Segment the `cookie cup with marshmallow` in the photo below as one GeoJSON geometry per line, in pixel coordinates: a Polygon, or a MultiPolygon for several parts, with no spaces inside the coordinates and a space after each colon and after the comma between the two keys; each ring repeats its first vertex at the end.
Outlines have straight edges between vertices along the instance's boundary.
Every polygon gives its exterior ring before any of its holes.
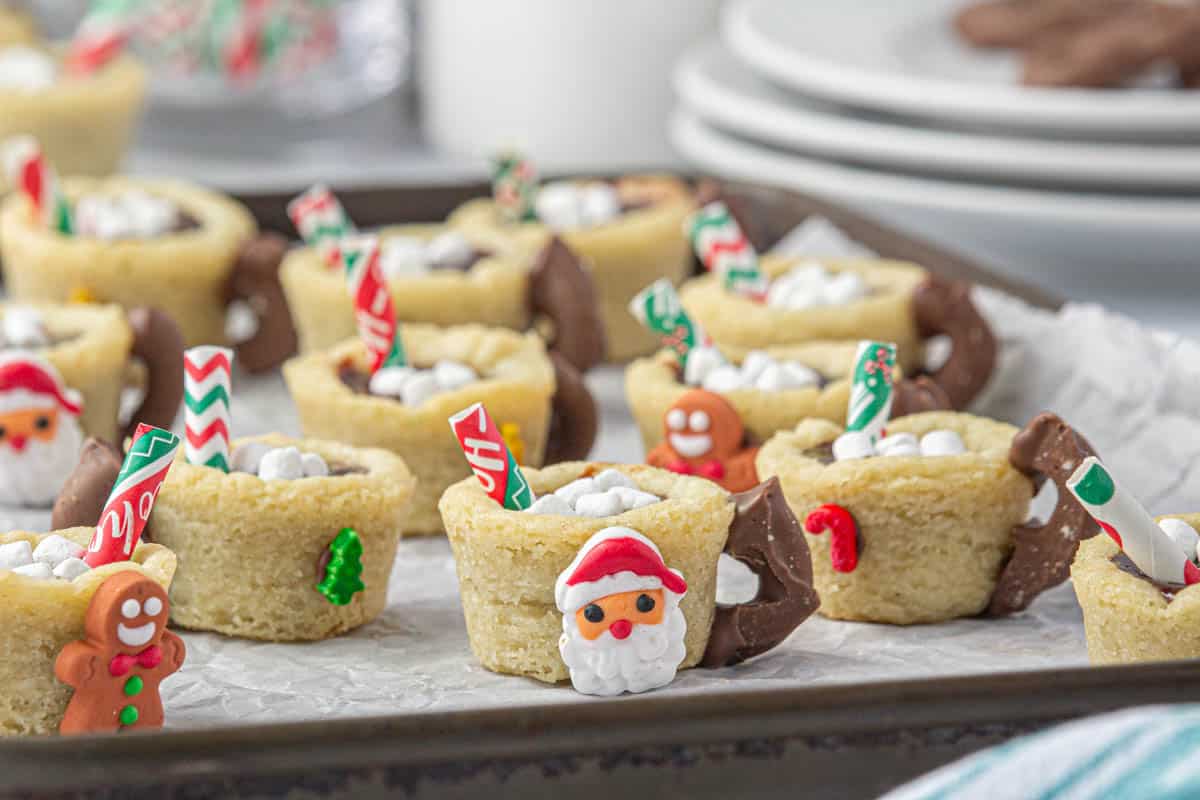
{"type": "MultiPolygon", "coordinates": [[[[0,141],[19,135],[30,135],[37,139],[48,160],[61,176],[100,176],[114,174],[128,149],[141,117],[146,89],[146,74],[140,63],[130,55],[119,55],[90,75],[67,75],[62,67],[62,51],[26,43],[31,50],[26,57],[44,62],[44,69],[56,73],[49,85],[0,87],[0,141]]],[[[5,48],[4,33],[17,28],[6,23],[5,11],[0,7],[0,59],[5,48]]],[[[0,194],[7,186],[7,176],[0,174],[0,194]]]]}
{"type": "MultiPolygon", "coordinates": [[[[648,284],[662,277],[681,284],[691,270],[691,251],[682,231],[685,220],[695,207],[694,195],[684,182],[670,175],[651,174],[624,176],[613,183],[618,198],[626,206],[611,220],[587,226],[553,228],[541,221],[510,223],[504,220],[492,198],[470,200],[452,213],[447,223],[475,241],[487,244],[499,252],[522,252],[531,258],[555,232],[591,267],[607,338],[607,358],[611,361],[623,361],[655,351],[658,338],[646,330],[628,311],[630,300],[648,284]]],[[[588,181],[573,181],[579,187],[588,181]]]]}
{"type": "MultiPolygon", "coordinates": [[[[716,591],[716,566],[736,511],[728,493],[710,482],[649,467],[620,465],[614,468],[631,479],[638,489],[662,500],[612,516],[598,518],[508,511],[491,499],[473,476],[448,488],[439,505],[454,555],[470,644],[477,659],[489,670],[554,682],[568,679],[568,670],[558,650],[564,618],[556,603],[556,581],[575,559],[580,548],[597,532],[615,526],[628,527],[654,541],[667,565],[683,574],[688,590],[679,605],[686,620],[686,655],[679,668],[695,667],[703,657],[714,618],[716,591]]],[[[540,497],[578,479],[598,474],[610,465],[570,462],[538,470],[523,470],[534,493],[540,497]]]]}
{"type": "Polygon", "coordinates": [[[761,479],[777,476],[794,515],[804,521],[830,503],[848,511],[856,530],[824,530],[818,515],[806,528],[823,615],[835,619],[902,624],[930,623],[979,614],[987,608],[1001,574],[1014,549],[1014,528],[1026,520],[1033,491],[1032,481],[1009,463],[1009,449],[1018,429],[1005,423],[961,413],[939,411],[914,414],[888,422],[887,434],[910,434],[918,439],[935,431],[951,431],[959,436],[965,451],[950,455],[883,455],[834,461],[830,446],[844,430],[828,420],[807,419],[790,432],[777,434],[760,449],[756,464],[761,479]],[[852,565],[837,548],[853,547],[852,565]]]}
{"type": "MultiPolygon", "coordinates": [[[[1095,664],[1114,664],[1200,658],[1200,588],[1179,586],[1169,587],[1155,583],[1133,565],[1109,536],[1096,536],[1081,543],[1071,567],[1071,579],[1082,611],[1090,661],[1095,664]]],[[[1189,558],[1196,560],[1194,530],[1200,530],[1200,514],[1181,514],[1155,518],[1162,528],[1168,530],[1172,520],[1179,520],[1192,528],[1189,558]]]]}
{"type": "Polygon", "coordinates": [[[284,377],[295,402],[304,434],[361,446],[383,448],[399,455],[411,468],[418,482],[406,531],[410,535],[436,535],[444,531],[436,505],[445,488],[472,474],[447,419],[475,402],[482,402],[501,430],[510,430],[515,440],[509,444],[520,463],[538,466],[566,440],[570,450],[587,452],[596,433],[593,416],[590,431],[580,430],[581,414],[594,413],[594,406],[575,373],[549,356],[539,335],[473,325],[444,328],[417,324],[401,325],[401,334],[410,364],[427,369],[444,360],[470,367],[477,379],[455,388],[429,395],[412,405],[397,397],[373,393],[368,382],[370,374],[367,350],[360,341],[350,340],[330,349],[298,357],[284,365],[284,377]],[[565,391],[582,390],[586,395],[577,413],[557,405],[565,391]]]}
{"type": "MultiPolygon", "coordinates": [[[[106,579],[124,570],[138,571],[169,590],[176,571],[177,558],[169,549],[157,544],[141,543],[133,550],[132,559],[89,570],[71,580],[28,577],[0,568],[0,608],[4,609],[4,624],[0,626],[0,737],[56,734],[72,695],[72,689],[55,677],[55,660],[66,644],[85,638],[85,618],[92,597],[106,579]]],[[[34,547],[50,535],[16,531],[0,534],[0,547],[24,540],[34,547]]],[[[94,532],[92,528],[80,527],[53,531],[83,548],[87,546],[94,532]]]]}
{"type": "MultiPolygon", "coordinates": [[[[127,309],[148,306],[160,309],[176,322],[188,346],[227,343],[226,310],[232,299],[244,299],[288,320],[282,300],[268,304],[253,297],[240,298],[243,273],[255,267],[244,258],[246,247],[257,240],[257,226],[247,209],[229,196],[181,181],[113,176],[105,180],[71,179],[64,181],[65,192],[72,205],[85,197],[98,204],[132,196],[153,198],[175,209],[175,222],[153,236],[106,238],[79,232],[67,236],[39,225],[27,200],[21,193],[12,194],[0,209],[0,246],[4,253],[4,276],[10,299],[27,303],[62,303],[81,300],[117,304],[127,309]]],[[[249,341],[239,342],[239,362],[248,365],[243,349],[260,337],[275,335],[275,320],[263,320],[249,341]]]]}
{"type": "Polygon", "coordinates": [[[255,474],[189,464],[180,455],[163,484],[149,522],[150,537],[178,554],[180,567],[171,591],[171,622],[186,628],[266,641],[310,641],[334,637],[373,621],[384,609],[392,566],[416,482],[402,460],[390,452],[313,439],[295,439],[274,434],[231,442],[235,466],[242,462],[238,449],[258,445],[275,450],[292,447],[304,454],[315,454],[324,461],[329,474],[312,476],[268,475],[265,465],[255,474]],[[331,602],[317,587],[325,578],[330,545],[344,528],[353,528],[361,543],[361,589],[344,606],[331,602]]]}

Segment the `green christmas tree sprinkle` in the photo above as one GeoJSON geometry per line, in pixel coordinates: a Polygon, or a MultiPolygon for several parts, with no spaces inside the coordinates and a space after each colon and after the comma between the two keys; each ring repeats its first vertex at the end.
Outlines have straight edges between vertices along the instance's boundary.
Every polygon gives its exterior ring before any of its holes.
{"type": "Polygon", "coordinates": [[[359,535],[351,528],[347,527],[342,529],[329,545],[330,556],[322,579],[317,588],[331,604],[342,606],[349,604],[355,594],[364,590],[365,586],[361,579],[363,547],[359,535]]]}

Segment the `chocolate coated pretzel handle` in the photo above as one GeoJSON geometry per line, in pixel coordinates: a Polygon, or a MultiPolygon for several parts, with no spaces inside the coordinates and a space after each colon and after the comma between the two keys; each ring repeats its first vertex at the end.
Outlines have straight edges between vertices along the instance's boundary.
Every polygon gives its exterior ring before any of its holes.
{"type": "Polygon", "coordinates": [[[1066,580],[1079,542],[1099,532],[1099,527],[1066,487],[1066,481],[1085,458],[1096,454],[1089,443],[1063,420],[1051,413],[1038,414],[1014,439],[1010,451],[1009,459],[1014,467],[1034,480],[1036,486],[1048,478],[1055,483],[1058,494],[1056,506],[1048,521],[1041,525],[1036,521],[1013,528],[1014,550],[1000,577],[987,610],[988,616],[1002,616],[1025,609],[1039,593],[1066,580]]]}
{"type": "Polygon", "coordinates": [[[576,255],[561,239],[556,236],[550,239],[539,254],[529,277],[528,306],[534,315],[543,315],[553,323],[554,334],[548,348],[561,354],[582,374],[602,361],[606,350],[605,329],[600,315],[597,294],[590,274],[576,255]]]}
{"type": "Polygon", "coordinates": [[[147,384],[144,399],[122,434],[122,439],[131,435],[140,422],[166,429],[171,428],[183,397],[183,361],[184,341],[178,327],[170,316],[156,309],[142,307],[130,310],[127,317],[134,334],[131,354],[145,363],[147,368],[147,384]]]}
{"type": "Polygon", "coordinates": [[[243,300],[250,304],[258,319],[258,330],[251,338],[235,346],[237,362],[249,372],[260,372],[276,367],[297,350],[297,336],[279,278],[279,270],[288,246],[287,240],[278,234],[267,233],[258,235],[244,243],[235,260],[234,266],[225,286],[223,299],[226,305],[236,300],[243,300]]]}
{"type": "Polygon", "coordinates": [[[914,379],[903,378],[894,385],[891,417],[895,418],[926,411],[949,410],[953,408],[950,398],[942,387],[927,376],[919,376],[914,379]]]}
{"type": "Polygon", "coordinates": [[[974,399],[987,382],[993,371],[997,355],[997,343],[988,325],[970,299],[970,283],[951,282],[932,275],[914,290],[913,306],[918,332],[925,338],[943,334],[951,337],[952,349],[947,362],[930,377],[945,390],[954,409],[963,409],[974,399]]]}
{"type": "Polygon", "coordinates": [[[736,664],[774,648],[817,609],[820,601],[814,588],[811,555],[802,529],[787,504],[777,478],[773,477],[750,490],[732,495],[736,510],[724,551],[746,565],[758,576],[760,583],[757,596],[748,603],[718,607],[701,666],[715,668],[736,664]]]}
{"type": "Polygon", "coordinates": [[[551,416],[544,462],[548,465],[561,462],[586,459],[594,443],[599,427],[599,412],[595,401],[578,371],[561,352],[549,351],[549,355],[555,371],[556,389],[552,401],[551,416]]]}
{"type": "MultiPolygon", "coordinates": [[[[89,437],[82,446],[76,465],[66,480],[53,506],[51,524],[52,530],[60,530],[73,527],[93,527],[97,525],[111,489],[119,474],[123,459],[121,450],[114,444],[96,437],[89,437]]],[[[146,535],[147,528],[141,537],[148,542],[146,535]]]]}

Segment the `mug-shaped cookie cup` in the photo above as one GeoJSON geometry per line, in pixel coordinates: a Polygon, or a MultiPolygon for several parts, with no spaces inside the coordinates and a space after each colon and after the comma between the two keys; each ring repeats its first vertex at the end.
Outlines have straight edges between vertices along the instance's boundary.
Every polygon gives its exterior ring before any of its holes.
{"type": "MultiPolygon", "coordinates": [[[[997,344],[988,326],[969,299],[969,285],[936,278],[912,263],[878,260],[822,260],[822,264],[832,273],[852,272],[858,275],[870,290],[865,297],[840,305],[792,309],[772,307],[726,290],[715,275],[709,274],[688,281],[680,290],[681,301],[688,312],[727,356],[741,360],[750,350],[818,341],[856,341],[866,339],[896,343],[898,362],[909,375],[918,375],[925,361],[925,340],[936,335],[948,335],[952,345],[949,357],[930,377],[945,390],[954,408],[964,409],[986,384],[995,364],[997,344]]],[[[760,261],[763,271],[773,280],[807,260],[766,256],[760,261]]]]}
{"type": "MultiPolygon", "coordinates": [[[[176,556],[163,546],[143,543],[134,550],[132,560],[111,564],[91,570],[71,581],[29,578],[0,569],[0,607],[4,622],[0,626],[0,736],[43,735],[57,732],[73,690],[55,677],[55,661],[65,645],[85,637],[85,619],[91,599],[104,580],[123,570],[135,570],[169,589],[176,570],[176,556]]],[[[55,532],[86,548],[94,531],[90,528],[72,528],[55,532]]],[[[0,533],[0,545],[25,540],[35,546],[47,535],[19,532],[0,533]]]]}
{"type": "Polygon", "coordinates": [[[830,462],[824,448],[844,430],[827,420],[805,420],[793,432],[777,434],[760,450],[756,465],[761,477],[778,476],[792,511],[801,520],[823,505],[835,504],[849,511],[857,525],[858,555],[853,571],[837,571],[831,556],[832,533],[806,533],[813,558],[816,587],[822,599],[821,613],[830,618],[898,624],[929,623],[978,614],[986,609],[1014,549],[1014,528],[1026,520],[1032,493],[1032,480],[1009,463],[1009,450],[1018,429],[1004,423],[960,413],[935,411],[915,414],[889,422],[888,434],[907,432],[919,436],[934,430],[952,430],[960,436],[967,451],[954,456],[885,456],[830,462]]]}
{"type": "MultiPolygon", "coordinates": [[[[104,176],[115,172],[128,148],[141,116],[146,85],[146,72],[134,58],[122,54],[91,75],[75,77],[60,73],[54,84],[43,90],[31,91],[14,88],[0,88],[0,141],[19,135],[33,135],[59,174],[65,176],[104,176]]],[[[7,177],[0,174],[0,194],[7,184],[7,177]]],[[[4,35],[5,21],[0,17],[0,40],[4,35]]],[[[52,56],[59,60],[62,54],[55,52],[52,56]]]]}
{"type": "MultiPolygon", "coordinates": [[[[1169,660],[1195,659],[1200,657],[1200,591],[1194,587],[1176,587],[1169,597],[1147,578],[1124,569],[1112,560],[1122,551],[1110,537],[1101,535],[1081,543],[1071,568],[1071,578],[1083,615],[1089,658],[1093,664],[1117,664],[1169,660]]],[[[1200,514],[1167,515],[1181,519],[1194,528],[1200,528],[1200,514]]]]}
{"type": "MultiPolygon", "coordinates": [[[[664,174],[618,178],[617,189],[646,198],[648,205],[626,211],[613,221],[595,226],[556,232],[590,266],[599,301],[608,343],[607,358],[611,361],[622,361],[652,352],[657,346],[657,337],[646,330],[628,311],[629,302],[638,292],[657,279],[666,278],[677,284],[685,280],[691,269],[691,249],[683,234],[683,224],[695,205],[692,193],[681,180],[664,174]]],[[[554,232],[541,222],[506,223],[489,197],[468,201],[451,214],[447,223],[475,241],[490,243],[498,251],[536,253],[554,232]]]]}
{"type": "Polygon", "coordinates": [[[356,448],[333,442],[268,435],[232,443],[233,448],[252,440],[276,447],[292,446],[321,456],[333,468],[333,475],[285,480],[264,480],[250,473],[226,472],[177,460],[162,487],[149,522],[150,537],[177,553],[180,565],[171,593],[171,622],[186,628],[266,641],[304,641],[331,638],[368,623],[384,610],[392,567],[415,480],[401,459],[386,451],[356,448]],[[331,603],[316,587],[324,579],[322,557],[343,528],[353,528],[361,542],[362,588],[345,606],[331,603]]]}
{"type": "MultiPolygon", "coordinates": [[[[762,443],[779,431],[790,431],[803,419],[818,418],[844,425],[849,398],[856,345],[848,343],[814,342],[800,345],[770,347],[765,351],[778,361],[795,360],[816,371],[822,378],[822,385],[776,391],[765,391],[750,387],[721,393],[739,414],[751,442],[762,443]]],[[[647,452],[663,441],[663,416],[683,395],[694,388],[683,383],[674,351],[663,350],[653,356],[636,360],[627,367],[625,374],[625,394],[647,452]]],[[[922,378],[915,382],[904,379],[899,371],[892,416],[949,407],[949,402],[940,388],[922,378]]],[[[732,362],[740,365],[740,358],[732,362]]]]}
{"type": "Polygon", "coordinates": [[[644,466],[571,462],[524,472],[535,495],[546,494],[577,479],[614,467],[633,481],[639,490],[659,496],[661,501],[611,517],[595,518],[508,511],[489,498],[474,476],[449,487],[439,504],[454,555],[469,639],[476,658],[489,670],[552,682],[566,680],[569,674],[558,647],[564,623],[555,601],[555,581],[593,534],[611,526],[629,527],[649,538],[661,551],[664,562],[682,573],[688,585],[680,606],[687,623],[683,669],[699,665],[717,667],[738,662],[773,648],[812,612],[817,603],[807,548],[796,527],[792,537],[782,533],[793,518],[780,519],[779,510],[787,511],[775,485],[762,486],[741,495],[731,495],[709,481],[644,466]],[[717,563],[724,550],[760,573],[761,595],[749,604],[716,606],[717,563]],[[780,532],[777,541],[767,531],[780,532]]]}
{"type": "MultiPolygon", "coordinates": [[[[365,447],[379,447],[401,455],[417,478],[417,488],[405,533],[416,535],[440,534],[443,529],[437,509],[438,499],[447,487],[472,473],[447,419],[475,402],[482,402],[497,424],[517,432],[522,443],[522,463],[542,465],[550,443],[553,402],[562,392],[560,375],[537,334],[474,326],[444,328],[415,324],[400,326],[410,364],[428,368],[444,358],[472,367],[481,379],[455,390],[436,394],[413,407],[394,398],[374,395],[349,386],[343,377],[350,372],[364,379],[369,372],[366,348],[358,341],[351,340],[331,349],[295,358],[284,366],[284,374],[305,434],[365,447]]],[[[569,438],[574,434],[559,426],[554,435],[569,438]]]]}

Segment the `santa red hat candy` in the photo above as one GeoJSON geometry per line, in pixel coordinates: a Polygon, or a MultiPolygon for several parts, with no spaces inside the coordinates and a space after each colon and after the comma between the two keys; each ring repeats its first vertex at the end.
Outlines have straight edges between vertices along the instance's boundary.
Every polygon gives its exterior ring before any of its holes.
{"type": "Polygon", "coordinates": [[[667,566],[657,546],[645,536],[627,527],[613,526],[597,532],[582,547],[569,567],[561,573],[556,582],[555,598],[558,609],[564,613],[570,613],[599,598],[625,592],[665,589],[681,597],[687,592],[687,585],[682,573],[667,566]]]}
{"type": "Polygon", "coordinates": [[[56,369],[44,359],[25,353],[0,357],[0,413],[34,407],[57,407],[74,417],[82,413],[82,400],[80,394],[66,386],[56,369]]]}

